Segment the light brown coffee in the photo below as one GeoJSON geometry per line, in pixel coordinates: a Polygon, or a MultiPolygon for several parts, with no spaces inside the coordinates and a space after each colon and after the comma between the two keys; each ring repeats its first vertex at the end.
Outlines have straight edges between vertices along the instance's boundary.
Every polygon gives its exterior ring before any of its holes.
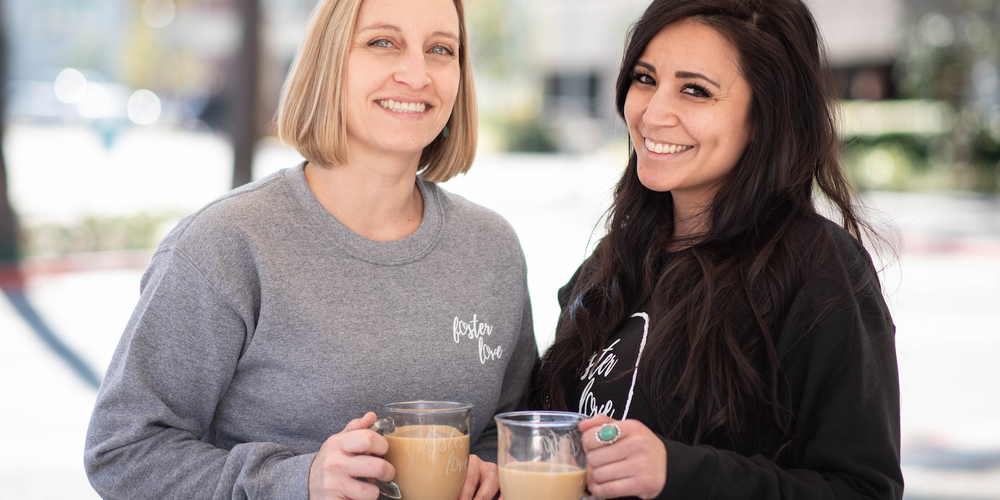
{"type": "Polygon", "coordinates": [[[579,500],[583,495],[586,479],[584,469],[571,465],[534,462],[513,462],[499,468],[499,479],[501,492],[505,500],[579,500]]]}
{"type": "Polygon", "coordinates": [[[443,425],[413,425],[398,428],[391,434],[384,435],[389,444],[389,451],[383,456],[396,468],[394,481],[399,488],[403,500],[456,500],[465,481],[468,464],[470,444],[469,437],[451,426],[443,425]]]}

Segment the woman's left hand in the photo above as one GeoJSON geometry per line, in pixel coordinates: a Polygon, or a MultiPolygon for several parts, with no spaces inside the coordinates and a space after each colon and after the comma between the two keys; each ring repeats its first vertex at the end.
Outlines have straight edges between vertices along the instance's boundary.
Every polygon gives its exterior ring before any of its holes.
{"type": "Polygon", "coordinates": [[[580,429],[583,433],[583,445],[587,455],[587,483],[590,493],[599,498],[613,498],[635,496],[644,499],[656,498],[663,490],[667,477],[667,451],[661,439],[642,423],[635,420],[616,421],[606,416],[599,415],[580,423],[580,429]],[[620,430],[618,439],[609,445],[599,441],[596,433],[604,423],[615,423],[620,430]]]}
{"type": "Polygon", "coordinates": [[[458,500],[492,500],[497,496],[499,489],[498,469],[496,464],[483,461],[477,456],[471,453],[469,457],[467,476],[458,500]]]}

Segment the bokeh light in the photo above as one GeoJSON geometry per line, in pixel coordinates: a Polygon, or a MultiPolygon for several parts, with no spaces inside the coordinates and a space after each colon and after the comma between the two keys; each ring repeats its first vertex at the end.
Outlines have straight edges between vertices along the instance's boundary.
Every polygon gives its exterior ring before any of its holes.
{"type": "Polygon", "coordinates": [[[934,46],[941,47],[946,47],[953,43],[955,35],[952,23],[946,16],[938,13],[929,13],[922,19],[920,24],[923,36],[928,43],[934,46]]]}
{"type": "Polygon", "coordinates": [[[69,104],[73,104],[79,102],[85,97],[87,89],[87,81],[85,76],[78,70],[71,68],[66,68],[60,72],[55,81],[54,89],[57,99],[61,102],[69,104]]]}
{"type": "Polygon", "coordinates": [[[77,104],[77,108],[80,114],[85,117],[95,119],[102,118],[108,115],[111,109],[111,95],[105,87],[97,83],[91,82],[87,82],[83,98],[77,104]]]}
{"type": "Polygon", "coordinates": [[[139,125],[147,125],[156,121],[159,117],[161,113],[161,103],[159,98],[152,92],[148,90],[142,89],[133,93],[128,102],[127,107],[127,113],[130,120],[139,125]]]}
{"type": "Polygon", "coordinates": [[[173,22],[176,15],[176,7],[173,0],[147,0],[143,3],[142,10],[142,17],[144,22],[148,25],[155,28],[163,28],[169,25],[173,22]]]}

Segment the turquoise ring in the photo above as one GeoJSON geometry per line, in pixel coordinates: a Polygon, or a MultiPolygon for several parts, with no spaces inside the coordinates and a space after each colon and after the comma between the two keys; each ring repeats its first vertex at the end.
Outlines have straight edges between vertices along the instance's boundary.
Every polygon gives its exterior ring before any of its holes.
{"type": "Polygon", "coordinates": [[[611,423],[605,423],[599,427],[595,433],[595,436],[598,442],[606,445],[616,442],[621,436],[621,429],[617,424],[611,423]]]}

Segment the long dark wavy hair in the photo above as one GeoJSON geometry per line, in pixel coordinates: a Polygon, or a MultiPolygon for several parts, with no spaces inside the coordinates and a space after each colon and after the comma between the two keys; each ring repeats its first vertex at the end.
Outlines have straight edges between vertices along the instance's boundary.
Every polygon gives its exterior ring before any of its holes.
{"type": "Polygon", "coordinates": [[[534,371],[533,405],[550,409],[576,408],[568,400],[591,354],[604,348],[609,337],[642,306],[651,316],[651,328],[642,358],[657,361],[641,365],[638,381],[665,436],[691,444],[740,441],[747,422],[770,422],[766,427],[784,436],[783,447],[767,452],[776,458],[790,442],[792,414],[781,402],[781,368],[774,343],[794,291],[803,279],[797,263],[802,249],[791,237],[798,221],[817,213],[813,194],[823,194],[842,226],[858,240],[872,230],[853,207],[854,193],[840,165],[831,90],[832,80],[818,31],[810,13],[801,0],[654,0],[631,31],[616,85],[616,106],[622,119],[634,67],[650,41],[667,25],[691,18],[716,30],[737,50],[741,73],[752,89],[749,117],[752,138],[739,162],[723,180],[706,214],[708,226],[693,239],[675,240],[672,194],[651,191],[641,184],[637,175],[637,156],[631,141],[628,166],[616,187],[608,219],[608,231],[579,272],[561,313],[555,341],[534,371]],[[668,252],[668,247],[686,247],[680,252],[668,252]]]}

